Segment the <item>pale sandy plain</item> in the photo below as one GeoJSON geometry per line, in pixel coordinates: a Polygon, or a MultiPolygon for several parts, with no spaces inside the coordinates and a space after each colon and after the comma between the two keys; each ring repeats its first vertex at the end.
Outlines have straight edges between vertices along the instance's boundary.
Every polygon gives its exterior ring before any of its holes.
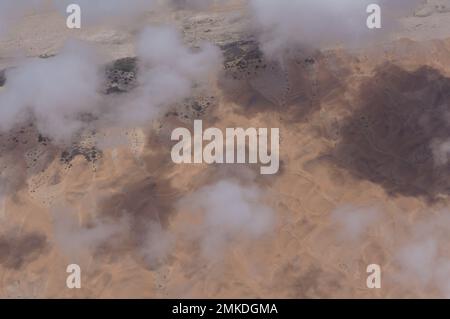
{"type": "MultiPolygon", "coordinates": [[[[271,231],[256,241],[231,238],[222,258],[212,260],[202,257],[195,243],[178,241],[165,261],[148,266],[139,254],[139,225],[147,218],[160,218],[162,226],[174,234],[183,231],[186,215],[173,205],[180,197],[224,176],[241,177],[241,167],[174,165],[170,160],[169,132],[176,126],[189,124],[175,116],[167,116],[158,123],[149,123],[150,128],[114,133],[128,138],[128,145],[105,151],[97,161],[91,162],[78,155],[68,164],[60,161],[61,149],[35,142],[35,131],[15,132],[18,142],[0,154],[3,173],[14,174],[17,186],[4,197],[0,209],[0,297],[89,298],[241,297],[336,298],[449,297],[450,278],[445,273],[450,257],[446,248],[450,224],[431,232],[443,246],[437,253],[418,260],[431,260],[425,276],[403,269],[396,258],[401,247],[415,238],[415,225],[449,206],[449,165],[436,167],[429,148],[434,138],[448,138],[449,128],[445,120],[450,102],[450,11],[436,9],[434,3],[418,10],[416,16],[405,17],[395,35],[383,44],[351,52],[339,48],[292,57],[285,70],[269,63],[263,71],[254,60],[244,71],[231,67],[212,93],[216,100],[201,116],[205,124],[218,127],[279,127],[281,132],[281,171],[275,176],[254,176],[255,182],[268,192],[267,203],[276,213],[276,223],[271,231]],[[102,216],[120,225],[124,210],[132,221],[123,238],[113,238],[91,251],[87,240],[80,254],[66,254],[58,244],[54,229],[55,218],[52,209],[61,202],[71,205],[80,229],[88,228],[92,216],[102,216]],[[346,229],[332,213],[345,206],[378,211],[377,216],[356,238],[348,238],[346,229]],[[366,284],[366,266],[373,263],[381,265],[383,272],[383,289],[367,289],[366,284]],[[66,265],[77,262],[82,268],[82,289],[66,288],[66,265]],[[37,164],[33,162],[33,154],[41,154],[37,164]]],[[[14,30],[11,37],[0,42],[0,69],[15,66],[18,51],[24,58],[56,54],[68,37],[75,37],[95,43],[113,60],[135,55],[133,44],[134,29],[84,28],[80,31],[68,31],[58,12],[30,13],[14,30]]],[[[194,45],[201,40],[209,40],[223,46],[246,38],[245,20],[240,1],[231,5],[214,8],[207,12],[180,11],[157,16],[148,14],[141,24],[169,21],[183,29],[186,43],[194,45]]]]}

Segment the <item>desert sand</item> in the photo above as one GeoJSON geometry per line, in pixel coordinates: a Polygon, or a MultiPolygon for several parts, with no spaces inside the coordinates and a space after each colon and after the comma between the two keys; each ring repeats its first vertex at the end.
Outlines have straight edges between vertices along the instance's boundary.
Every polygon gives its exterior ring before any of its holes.
{"type": "MultiPolygon", "coordinates": [[[[247,19],[240,0],[201,12],[185,10],[157,15],[148,13],[139,24],[170,22],[182,29],[185,43],[193,47],[206,39],[220,46],[225,57],[225,66],[205,105],[204,96],[195,97],[201,111],[192,108],[191,104],[174,106],[174,111],[144,128],[103,131],[94,136],[82,137],[77,145],[65,148],[53,145],[32,126],[20,127],[0,135],[1,177],[10,181],[0,200],[0,296],[4,298],[187,298],[341,298],[448,297],[450,292],[449,254],[446,239],[450,223],[438,222],[449,206],[449,169],[447,157],[438,165],[431,146],[449,138],[450,74],[450,12],[432,2],[401,20],[401,27],[383,44],[356,49],[334,48],[295,53],[287,58],[283,67],[279,63],[265,61],[245,26],[247,19]],[[263,203],[276,213],[272,229],[256,240],[239,233],[228,239],[220,255],[209,258],[203,256],[197,240],[175,240],[168,254],[149,262],[142,252],[147,242],[167,240],[150,235],[146,223],[153,221],[174,238],[183,238],[195,222],[177,203],[181,198],[225,177],[257,185],[267,193],[263,203]],[[281,170],[276,176],[260,176],[255,165],[175,165],[170,160],[170,131],[177,126],[191,127],[195,117],[214,127],[280,127],[281,170]],[[429,253],[410,259],[401,259],[403,247],[430,241],[438,248],[429,253]],[[367,289],[366,266],[379,263],[383,272],[382,289],[367,289]],[[82,289],[68,289],[66,267],[74,262],[82,267],[82,289]],[[126,142],[96,153],[91,140],[103,133],[126,142]],[[120,231],[118,235],[98,238],[90,233],[98,220],[120,231]],[[68,220],[59,221],[58,213],[71,215],[68,220]]],[[[67,38],[73,37],[96,44],[105,54],[108,62],[137,55],[132,41],[137,27],[116,30],[95,26],[74,30],[65,29],[63,17],[55,11],[30,13],[12,32],[10,37],[0,41],[0,69],[15,67],[24,59],[57,54],[67,38]]]]}

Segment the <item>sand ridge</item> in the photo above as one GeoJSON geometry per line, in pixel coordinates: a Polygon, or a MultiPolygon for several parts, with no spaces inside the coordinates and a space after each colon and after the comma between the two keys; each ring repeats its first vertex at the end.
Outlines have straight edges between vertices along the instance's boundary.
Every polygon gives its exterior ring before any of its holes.
{"type": "MultiPolygon", "coordinates": [[[[192,17],[190,11],[162,17],[148,16],[145,21],[173,20],[186,29],[185,42],[191,43],[210,38],[220,45],[225,55],[238,47],[237,56],[250,52],[241,62],[226,64],[221,79],[211,94],[211,103],[200,115],[180,104],[162,119],[143,129],[107,130],[81,138],[74,154],[62,157],[69,150],[52,146],[31,127],[1,136],[1,177],[12,182],[0,200],[0,218],[4,221],[0,230],[0,297],[86,298],[236,297],[275,298],[301,298],[442,297],[447,292],[434,281],[421,281],[420,276],[410,277],[396,258],[399,250],[414,237],[414,226],[448,208],[448,165],[436,166],[430,152],[433,142],[447,139],[450,125],[446,119],[450,97],[450,36],[443,22],[435,40],[430,38],[430,24],[449,16],[446,11],[405,18],[407,26],[421,21],[422,26],[405,30],[395,39],[381,46],[352,51],[336,48],[323,51],[296,52],[286,58],[283,64],[265,61],[251,39],[242,43],[240,30],[245,20],[240,14],[240,3],[192,17]],[[186,224],[192,222],[176,201],[224,177],[240,181],[244,185],[255,184],[267,191],[266,204],[276,212],[276,222],[272,231],[255,243],[241,234],[231,240],[218,259],[205,259],[196,240],[175,240],[169,255],[149,262],[142,251],[147,239],[146,224],[154,221],[175,238],[186,238],[186,224]],[[224,167],[201,165],[175,165],[170,160],[170,131],[177,126],[191,127],[192,119],[199,115],[206,124],[218,127],[280,127],[281,173],[273,177],[258,176],[256,167],[224,167]],[[375,209],[377,217],[357,239],[345,237],[345,226],[333,217],[336,209],[350,205],[360,210],[375,209]],[[84,243],[79,253],[73,255],[74,248],[66,249],[56,237],[55,222],[59,208],[73,220],[63,231],[75,238],[80,230],[88,238],[97,224],[105,225],[105,238],[84,243]],[[67,290],[65,266],[74,261],[83,268],[83,289],[67,290]],[[383,265],[383,290],[371,290],[366,288],[366,266],[372,263],[383,265]],[[115,136],[116,144],[93,156],[91,139],[102,142],[102,135],[115,136]],[[402,282],[401,273],[408,275],[402,282]]],[[[0,43],[0,68],[15,66],[8,53],[24,47],[29,57],[55,53],[72,32],[53,27],[62,19],[54,13],[44,13],[43,38],[34,36],[29,30],[42,15],[30,16],[15,32],[14,40],[0,43]]],[[[135,56],[130,33],[93,29],[83,31],[78,37],[98,44],[109,52],[109,60],[135,56]]],[[[436,258],[448,258],[444,250],[436,258]]]]}

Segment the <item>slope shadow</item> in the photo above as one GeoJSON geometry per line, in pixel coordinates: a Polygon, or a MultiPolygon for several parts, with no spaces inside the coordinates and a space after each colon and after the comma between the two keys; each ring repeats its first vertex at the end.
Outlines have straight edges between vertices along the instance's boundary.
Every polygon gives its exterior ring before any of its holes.
{"type": "Polygon", "coordinates": [[[437,70],[424,66],[411,73],[395,65],[389,63],[378,67],[373,77],[362,85],[358,100],[361,106],[343,123],[340,141],[332,153],[333,161],[353,174],[357,178],[370,181],[383,187],[388,194],[393,196],[398,195],[421,197],[431,202],[443,195],[448,195],[450,190],[448,151],[438,160],[436,154],[436,146],[446,142],[450,137],[450,78],[446,78],[437,70]]]}

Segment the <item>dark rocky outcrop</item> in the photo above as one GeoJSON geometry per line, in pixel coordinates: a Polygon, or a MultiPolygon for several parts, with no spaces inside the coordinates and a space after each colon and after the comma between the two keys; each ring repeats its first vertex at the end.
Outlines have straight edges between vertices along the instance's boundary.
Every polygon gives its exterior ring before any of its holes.
{"type": "Polygon", "coordinates": [[[118,93],[122,93],[130,91],[136,87],[137,85],[136,81],[138,68],[137,65],[137,58],[131,57],[120,59],[113,62],[106,66],[106,82],[105,93],[108,94],[118,93]]]}

